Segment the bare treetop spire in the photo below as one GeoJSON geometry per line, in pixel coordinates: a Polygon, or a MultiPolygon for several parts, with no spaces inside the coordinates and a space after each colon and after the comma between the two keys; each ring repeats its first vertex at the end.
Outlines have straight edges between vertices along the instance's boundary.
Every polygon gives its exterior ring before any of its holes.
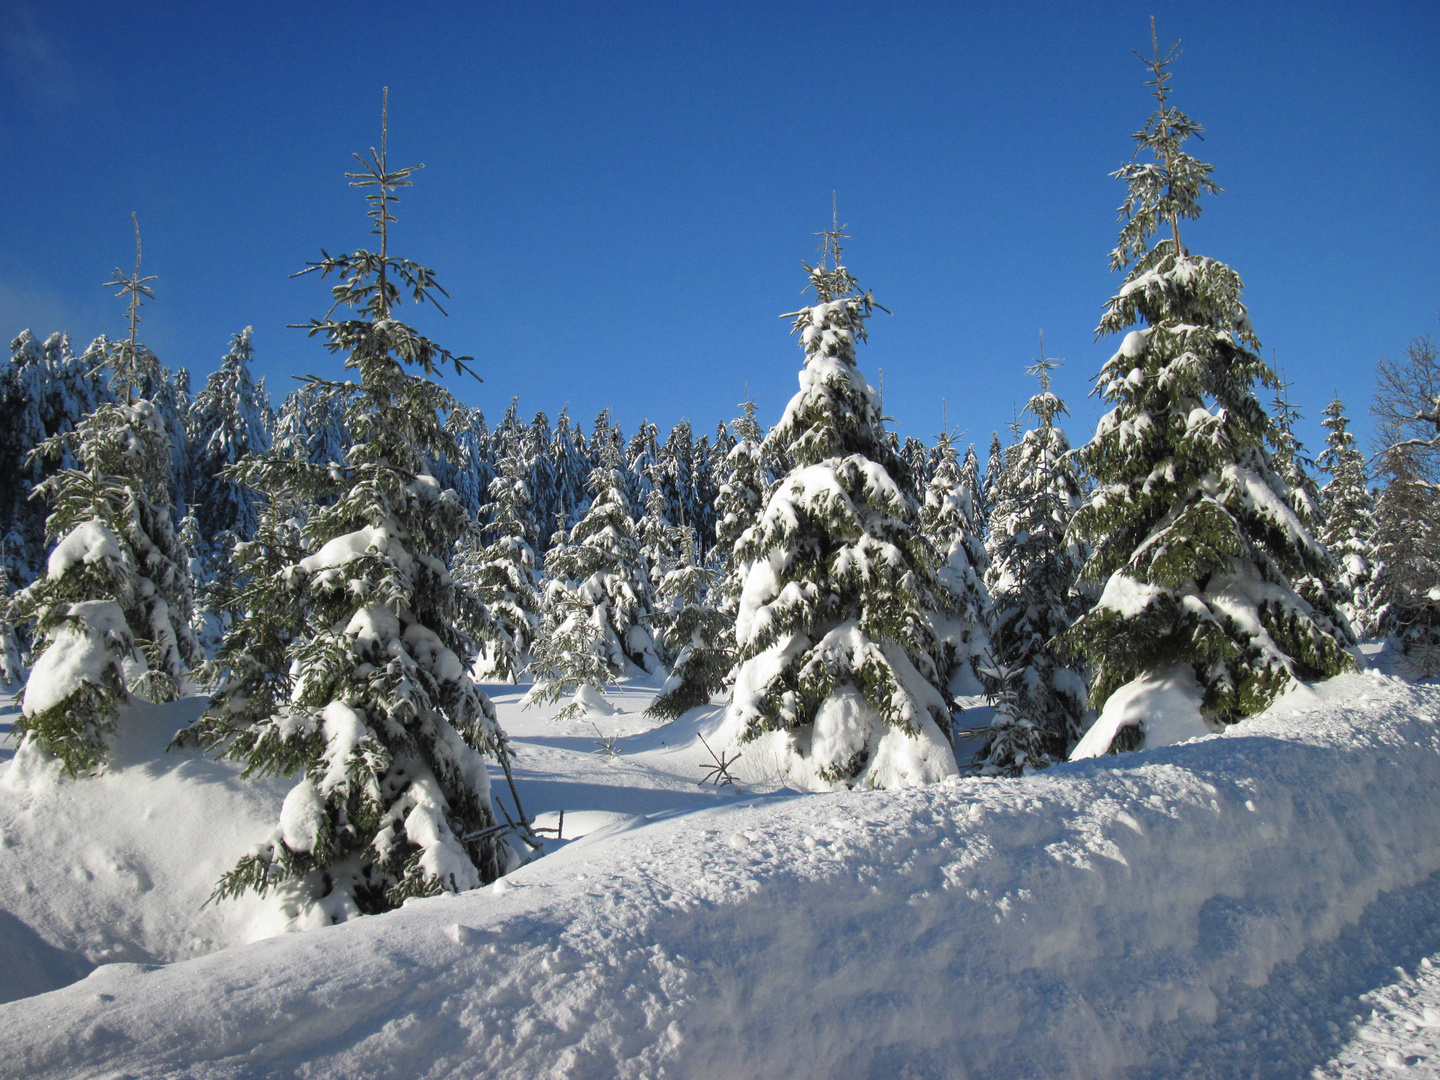
{"type": "Polygon", "coordinates": [[[112,279],[104,283],[103,287],[119,287],[120,291],[115,294],[117,297],[126,295],[130,296],[127,317],[129,324],[129,340],[132,348],[135,344],[137,329],[140,322],[139,308],[143,305],[144,299],[155,299],[155,293],[148,287],[148,283],[157,279],[156,275],[140,278],[141,254],[141,239],[137,214],[132,211],[132,221],[134,225],[136,241],[136,259],[135,270],[132,275],[125,275],[118,267],[114,269],[112,279]]]}
{"type": "Polygon", "coordinates": [[[825,271],[827,254],[833,261],[833,268],[837,268],[841,265],[842,239],[854,238],[842,230],[848,227],[848,222],[845,226],[838,225],[838,204],[836,191],[832,190],[832,229],[813,233],[812,235],[823,237],[819,250],[820,258],[817,268],[825,271]]]}

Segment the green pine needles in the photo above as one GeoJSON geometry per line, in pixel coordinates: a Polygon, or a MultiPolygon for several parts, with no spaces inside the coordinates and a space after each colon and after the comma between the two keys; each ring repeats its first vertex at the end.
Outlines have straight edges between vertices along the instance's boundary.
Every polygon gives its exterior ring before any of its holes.
{"type": "Polygon", "coordinates": [[[468,373],[467,357],[456,357],[393,316],[405,295],[415,304],[432,303],[439,288],[430,270],[388,252],[394,190],[409,185],[413,168],[388,167],[383,125],[381,147],[351,180],[365,189],[381,250],[324,257],[303,271],[338,277],[330,313],[305,325],[359,377],[354,381],[309,380],[318,394],[340,406],[356,441],[344,460],[318,464],[277,455],[248,457],[228,471],[267,501],[256,538],[237,553],[255,566],[240,594],[244,613],[227,636],[218,661],[228,674],[196,734],[204,744],[245,762],[247,772],[302,775],[286,799],[276,832],[219,882],[216,897],[280,888],[300,926],[395,908],[408,897],[472,888],[496,878],[516,862],[493,803],[486,758],[508,767],[508,749],[491,704],[459,658],[473,655],[490,619],[479,600],[446,570],[456,543],[477,528],[453,491],[439,488],[428,463],[455,448],[439,417],[457,403],[428,378],[443,363],[468,373]],[[356,312],[355,318],[334,318],[340,307],[356,312]]]}
{"type": "MultiPolygon", "coordinates": [[[[1353,669],[1351,633],[1323,587],[1332,573],[1330,557],[1296,513],[1266,445],[1275,431],[1254,393],[1256,385],[1277,386],[1276,374],[1262,361],[1236,272],[1218,261],[1190,254],[1181,243],[1180,220],[1198,218],[1200,195],[1221,190],[1210,179],[1212,167],[1184,153],[1184,142],[1203,129],[1169,103],[1167,87],[1175,46],[1162,56],[1156,42],[1153,60],[1144,58],[1159,107],[1134,139],[1152,161],[1132,161],[1115,174],[1127,184],[1119,243],[1109,258],[1113,269],[1130,268],[1125,282],[1106,307],[1098,335],[1128,332],[1097,378],[1096,392],[1113,406],[1078,456],[1097,486],[1073,522],[1075,535],[1092,548],[1083,576],[1105,585],[1099,603],[1062,636],[1062,643],[1091,666],[1090,704],[1102,709],[1119,688],[1148,676],[1192,700],[1196,735],[1208,724],[1229,722],[1262,710],[1297,679],[1315,679],[1353,669]]],[[[1085,756],[1144,738],[1144,721],[1119,706],[1104,713],[1075,753],[1085,756]]]]}

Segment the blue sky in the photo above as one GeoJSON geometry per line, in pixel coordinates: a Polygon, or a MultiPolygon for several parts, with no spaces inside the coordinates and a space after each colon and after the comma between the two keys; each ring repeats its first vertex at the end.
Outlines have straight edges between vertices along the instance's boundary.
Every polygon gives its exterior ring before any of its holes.
{"type": "Polygon", "coordinates": [[[1092,332],[1118,279],[1106,270],[1122,189],[1111,177],[1152,105],[1132,49],[1146,47],[1151,13],[1163,39],[1184,39],[1174,79],[1175,103],[1208,128],[1197,150],[1226,190],[1184,234],[1191,250],[1229,262],[1243,276],[1257,334],[1293,383],[1307,446],[1318,451],[1320,410],[1338,389],[1364,433],[1375,360],[1440,327],[1440,12],[1432,2],[1257,4],[660,3],[184,4],[6,0],[4,7],[0,150],[9,166],[0,239],[0,332],[121,333],[124,306],[99,287],[113,266],[132,266],[130,211],[140,214],[147,272],[159,276],[142,335],[168,365],[212,371],[233,332],[254,325],[258,364],[278,402],[295,373],[337,374],[339,364],[291,324],[324,313],[327,290],[313,279],[289,280],[308,258],[369,243],[362,196],[343,183],[351,155],[378,142],[381,85],[389,85],[392,161],[426,163],[401,205],[391,248],[433,267],[452,296],[450,319],[415,317],[443,345],[474,356],[485,383],[446,382],[493,421],[517,393],[523,415],[568,407],[584,423],[610,405],[629,433],[644,416],[667,428],[683,416],[703,431],[734,416],[747,386],[770,424],[793,392],[801,355],[779,315],[800,305],[803,271],[837,190],[850,268],[894,315],[877,315],[860,361],[902,434],[931,438],[947,415],[981,450],[1027,398],[1041,328],[1080,442],[1101,411],[1090,381],[1113,347],[1092,332]]]}

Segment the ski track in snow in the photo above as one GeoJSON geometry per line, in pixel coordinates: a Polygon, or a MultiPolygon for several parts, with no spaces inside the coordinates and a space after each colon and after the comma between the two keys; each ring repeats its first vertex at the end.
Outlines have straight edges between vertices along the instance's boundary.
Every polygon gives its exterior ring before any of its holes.
{"type": "Polygon", "coordinates": [[[199,850],[193,834],[173,854],[143,849],[143,833],[104,826],[104,783],[140,784],[123,811],[164,790],[183,813],[216,803],[227,808],[229,848],[272,827],[286,783],[249,794],[230,766],[159,752],[159,720],[128,744],[124,767],[107,780],[14,793],[0,773],[0,942],[27,946],[26,961],[52,987],[93,969],[81,982],[0,1005],[0,1072],[19,1076],[372,1077],[1263,1077],[1440,1076],[1440,689],[1370,674],[1331,680],[1220,736],[1140,754],[1064,765],[1021,780],[967,779],[899,792],[718,791],[696,785],[714,708],[659,726],[638,715],[659,684],[629,683],[610,695],[621,714],[566,723],[517,709],[518,690],[496,691],[501,716],[519,751],[516,771],[526,811],[552,823],[566,809],[566,835],[593,830],[483,891],[416,901],[386,916],[245,944],[264,912],[195,915],[193,899],[211,877],[170,864],[199,850]],[[82,855],[75,828],[99,851],[119,840],[152,879],[177,881],[175,897],[103,874],[82,885],[65,877],[82,855]],[[115,956],[148,962],[104,963],[85,935],[98,929],[115,956]],[[139,915],[96,928],[125,898],[139,915]],[[612,737],[619,756],[593,753],[612,737]]]}

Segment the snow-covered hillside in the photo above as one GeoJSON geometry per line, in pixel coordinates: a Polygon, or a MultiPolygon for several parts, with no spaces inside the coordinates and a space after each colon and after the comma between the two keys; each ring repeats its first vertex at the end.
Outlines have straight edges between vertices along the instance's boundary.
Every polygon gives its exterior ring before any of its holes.
{"type": "Polygon", "coordinates": [[[18,1076],[53,1076],[939,1077],[1347,1075],[1352,1068],[1426,1066],[1425,1040],[1393,1034],[1432,1022],[1422,1003],[1399,1017],[1396,991],[1369,992],[1428,973],[1421,960],[1440,948],[1440,690],[1373,674],[1337,677],[1220,736],[1166,749],[1059,766],[1022,780],[966,779],[903,791],[800,795],[751,789],[723,796],[694,785],[712,712],[656,728],[636,715],[650,695],[637,688],[614,696],[624,713],[595,721],[620,756],[600,755],[591,726],[518,712],[515,692],[499,696],[502,720],[517,740],[528,812],[566,810],[566,833],[595,829],[483,891],[412,902],[391,914],[186,957],[264,929],[263,904],[242,914],[207,908],[181,932],[153,931],[141,916],[117,914],[123,871],[105,844],[126,835],[153,888],[127,893],[176,916],[244,846],[251,821],[267,829],[280,793],[188,756],[130,760],[104,780],[53,785],[2,765],[4,941],[27,940],[33,968],[78,973],[95,960],[165,960],[173,963],[105,963],[74,985],[0,1006],[0,1060],[18,1076]],[[203,793],[215,809],[192,829],[216,833],[220,853],[129,824],[170,785],[156,813],[203,793]],[[112,823],[74,809],[106,785],[115,785],[112,823]],[[90,931],[138,943],[110,956],[90,951],[90,931]],[[94,836],[57,835],[90,821],[94,836]]]}

